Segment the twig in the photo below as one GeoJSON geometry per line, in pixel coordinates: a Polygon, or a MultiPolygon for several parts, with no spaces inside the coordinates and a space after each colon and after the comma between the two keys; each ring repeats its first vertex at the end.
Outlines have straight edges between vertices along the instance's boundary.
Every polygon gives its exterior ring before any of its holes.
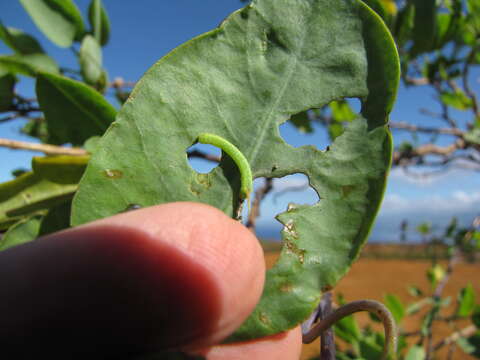
{"type": "Polygon", "coordinates": [[[428,78],[424,77],[420,77],[416,78],[408,76],[406,76],[405,79],[406,83],[409,84],[417,86],[426,85],[430,84],[430,82],[428,78]]]}
{"type": "Polygon", "coordinates": [[[409,131],[414,132],[419,132],[439,134],[445,134],[457,136],[463,136],[464,132],[457,128],[443,128],[425,127],[413,125],[406,122],[390,122],[390,127],[392,128],[409,131]]]}
{"type": "Polygon", "coordinates": [[[79,156],[86,155],[89,153],[85,150],[80,148],[70,148],[59,146],[52,145],[48,144],[42,144],[26,142],[6,139],[0,138],[0,147],[5,147],[13,149],[25,150],[32,151],[36,151],[44,153],[48,155],[66,155],[79,156]]]}
{"type": "MultiPolygon", "coordinates": [[[[320,360],[336,360],[336,355],[334,332],[331,327],[321,334],[320,345],[320,360]]],[[[322,297],[320,302],[319,313],[319,318],[324,319],[332,313],[332,292],[326,292],[322,297]]]]}
{"type": "Polygon", "coordinates": [[[256,190],[254,200],[252,206],[252,208],[249,213],[246,225],[246,227],[253,231],[255,230],[256,220],[260,214],[260,205],[265,196],[272,190],[273,186],[273,178],[265,178],[265,184],[261,187],[256,190]]]}
{"type": "Polygon", "coordinates": [[[393,155],[393,161],[394,165],[405,165],[412,159],[417,157],[421,157],[427,155],[431,155],[448,156],[457,150],[464,149],[468,146],[463,139],[459,139],[453,143],[447,146],[439,146],[435,144],[425,144],[417,147],[408,152],[403,152],[395,151],[393,155]]]}
{"type": "Polygon", "coordinates": [[[207,154],[197,150],[192,150],[187,153],[188,157],[189,158],[193,157],[200,158],[210,161],[218,163],[220,162],[221,158],[214,155],[207,154]]]}
{"type": "MultiPolygon", "coordinates": [[[[433,300],[440,301],[442,293],[447,283],[450,278],[453,271],[454,266],[459,262],[460,258],[460,251],[456,248],[454,252],[450,258],[445,275],[443,277],[439,282],[436,287],[433,294],[433,300]]],[[[436,312],[433,316],[431,321],[428,327],[428,333],[426,345],[426,353],[425,360],[430,360],[435,352],[435,347],[433,344],[433,335],[432,330],[433,320],[435,320],[436,312]]]]}
{"type": "Polygon", "coordinates": [[[12,120],[16,119],[20,117],[21,116],[17,113],[18,114],[14,114],[6,116],[2,118],[0,118],[0,123],[6,122],[12,120]]]}
{"type": "Polygon", "coordinates": [[[439,350],[444,346],[451,344],[455,342],[459,339],[463,337],[468,337],[476,333],[478,328],[474,325],[470,325],[460,330],[453,333],[447,337],[438,342],[433,348],[434,353],[435,352],[439,350]]]}

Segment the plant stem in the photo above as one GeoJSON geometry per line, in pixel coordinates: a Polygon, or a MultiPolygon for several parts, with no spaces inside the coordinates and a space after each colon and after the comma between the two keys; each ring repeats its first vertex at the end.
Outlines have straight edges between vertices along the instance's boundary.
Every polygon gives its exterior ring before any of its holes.
{"type": "MultiPolygon", "coordinates": [[[[336,355],[335,342],[334,333],[333,329],[330,327],[321,334],[320,345],[320,360],[336,360],[336,355]]],[[[320,302],[319,313],[320,320],[329,316],[332,312],[332,293],[327,291],[323,296],[320,302]]]]}
{"type": "Polygon", "coordinates": [[[389,353],[394,359],[396,355],[397,343],[397,332],[395,322],[391,313],[382,303],[374,300],[361,300],[351,302],[340,307],[328,315],[310,329],[308,332],[304,333],[302,341],[307,344],[312,342],[320,335],[341,319],[354,313],[362,311],[366,311],[376,314],[382,321],[384,326],[385,336],[385,344],[382,359],[387,359],[389,353]]]}

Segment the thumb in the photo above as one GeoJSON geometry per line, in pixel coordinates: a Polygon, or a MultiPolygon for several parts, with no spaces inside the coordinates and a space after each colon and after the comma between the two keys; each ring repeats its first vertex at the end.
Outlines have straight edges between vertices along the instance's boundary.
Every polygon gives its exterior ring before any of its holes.
{"type": "Polygon", "coordinates": [[[172,203],[121,214],[51,235],[0,253],[0,316],[2,323],[0,330],[0,343],[3,351],[11,351],[22,358],[34,350],[36,355],[47,353],[51,359],[58,355],[58,344],[70,351],[60,355],[64,358],[74,358],[87,355],[93,358],[107,358],[182,346],[207,346],[220,341],[236,329],[252,311],[261,294],[265,271],[262,251],[254,236],[243,226],[212,207],[195,203],[172,203]]]}

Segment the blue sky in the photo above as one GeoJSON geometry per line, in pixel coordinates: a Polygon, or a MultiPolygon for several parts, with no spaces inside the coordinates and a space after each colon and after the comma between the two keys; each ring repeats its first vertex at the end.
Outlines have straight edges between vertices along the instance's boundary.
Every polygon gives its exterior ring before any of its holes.
{"type": "MultiPolygon", "coordinates": [[[[104,65],[108,71],[111,79],[120,76],[129,81],[135,81],[161,57],[177,46],[193,37],[216,27],[229,14],[243,5],[237,0],[188,0],[164,1],[147,0],[139,1],[124,1],[104,0],[112,25],[111,41],[104,49],[104,65]]],[[[463,170],[450,170],[442,175],[420,180],[416,180],[399,169],[394,169],[391,174],[384,203],[371,237],[372,241],[394,241],[398,239],[399,224],[405,218],[413,225],[423,221],[429,221],[439,230],[455,214],[466,224],[480,213],[480,173],[463,170]]],[[[40,34],[17,0],[0,1],[0,19],[5,25],[19,28],[37,37],[46,51],[64,67],[78,68],[75,57],[69,50],[56,47],[40,34]]],[[[435,126],[438,120],[419,114],[419,108],[427,108],[433,111],[439,111],[438,106],[433,100],[433,92],[425,88],[406,89],[402,87],[391,118],[395,121],[409,121],[415,124],[435,126]]],[[[313,203],[319,199],[311,189],[306,191],[292,191],[268,196],[262,205],[258,228],[260,236],[279,238],[280,226],[274,219],[275,214],[285,210],[288,202],[313,203]]],[[[0,148],[0,182],[11,179],[10,171],[16,167],[28,168],[33,153],[0,148]]],[[[320,127],[313,135],[301,135],[287,123],[280,128],[285,140],[294,146],[311,144],[323,149],[328,143],[320,127]]],[[[24,121],[0,123],[0,137],[28,141],[33,140],[19,133],[24,121]]],[[[304,175],[293,175],[283,179],[276,179],[274,183],[277,190],[284,190],[301,186],[307,182],[304,175]]],[[[17,91],[25,96],[34,96],[34,81],[23,77],[17,91]]],[[[480,73],[476,71],[471,73],[474,90],[478,93],[480,89],[478,79],[480,73]]],[[[405,133],[394,132],[394,141],[398,144],[409,136],[405,133]]],[[[90,0],[75,0],[84,14],[90,0]]],[[[466,120],[466,113],[457,112],[453,115],[462,121],[466,120]]],[[[11,53],[4,45],[0,43],[0,53],[11,53]]],[[[208,171],[203,164],[197,164],[199,170],[208,171]]],[[[446,136],[439,140],[443,143],[449,140],[446,136]]]]}

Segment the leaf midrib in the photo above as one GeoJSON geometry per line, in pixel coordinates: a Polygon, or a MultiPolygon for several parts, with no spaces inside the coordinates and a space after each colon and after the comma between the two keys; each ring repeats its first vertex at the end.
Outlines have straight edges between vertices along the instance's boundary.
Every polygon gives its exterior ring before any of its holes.
{"type": "MultiPolygon", "coordinates": [[[[287,88],[287,87],[291,80],[298,62],[297,54],[293,53],[293,61],[290,61],[288,67],[285,78],[286,80],[284,84],[278,94],[277,98],[273,101],[271,106],[266,116],[262,118],[261,123],[264,124],[260,128],[259,134],[256,138],[255,144],[252,149],[247,156],[247,160],[248,159],[251,166],[255,161],[258,155],[260,149],[262,145],[268,129],[269,128],[273,118],[272,115],[283,97],[287,88]]],[[[300,44],[297,51],[303,52],[304,44],[306,35],[306,31],[304,31],[301,37],[300,44]]],[[[247,28],[251,22],[249,17],[248,21],[247,28]]],[[[309,24],[310,17],[307,22],[309,24]]],[[[309,12],[311,17],[312,12],[309,12]]]]}

